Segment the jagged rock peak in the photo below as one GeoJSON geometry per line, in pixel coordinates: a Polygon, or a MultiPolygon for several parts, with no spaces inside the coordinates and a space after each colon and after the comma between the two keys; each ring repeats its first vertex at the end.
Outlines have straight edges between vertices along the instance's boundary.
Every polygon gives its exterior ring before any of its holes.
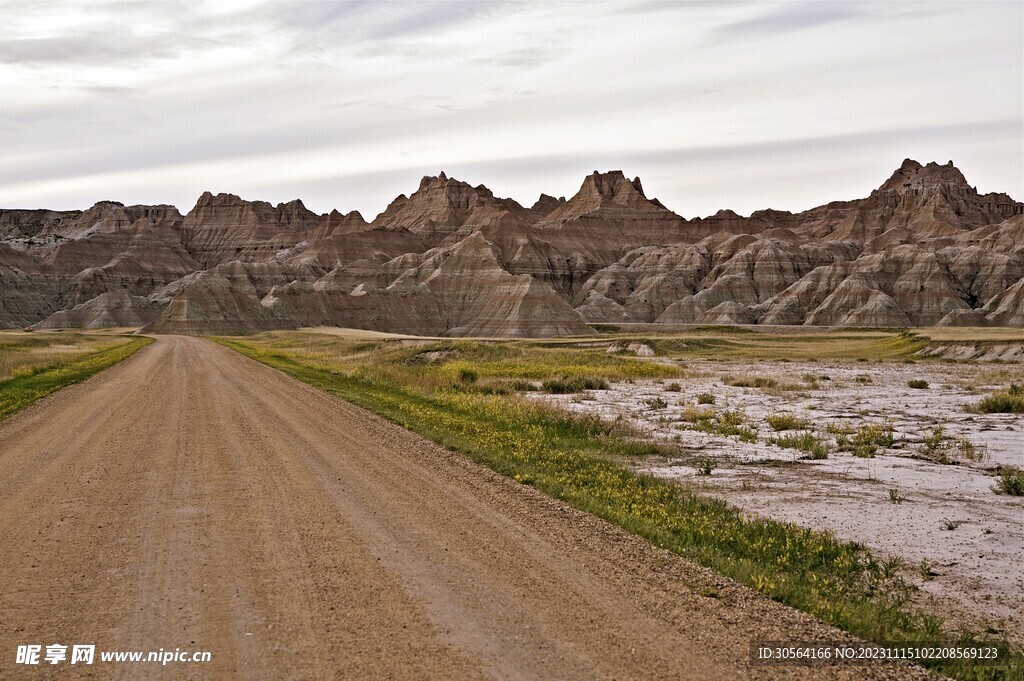
{"type": "Polygon", "coordinates": [[[955,167],[952,161],[944,165],[933,162],[923,165],[916,161],[908,158],[901,165],[885,183],[879,189],[883,191],[893,191],[904,192],[911,189],[918,189],[946,184],[953,185],[968,189],[971,188],[961,171],[955,167]]]}
{"type": "Polygon", "coordinates": [[[646,199],[639,176],[631,181],[627,179],[622,170],[612,170],[603,174],[596,170],[585,179],[579,195],[585,194],[596,194],[609,198],[619,198],[633,190],[642,197],[646,199]]]}
{"type": "Polygon", "coordinates": [[[565,197],[556,198],[546,194],[542,193],[536,202],[531,206],[530,210],[533,211],[547,214],[566,202],[565,197]]]}
{"type": "Polygon", "coordinates": [[[211,206],[218,207],[233,207],[250,206],[258,208],[269,209],[288,214],[300,213],[307,216],[312,214],[304,205],[301,199],[294,199],[290,201],[278,203],[276,207],[269,202],[258,200],[246,200],[237,195],[229,193],[219,193],[215,195],[209,191],[204,191],[197,201],[193,211],[198,208],[211,206]]]}

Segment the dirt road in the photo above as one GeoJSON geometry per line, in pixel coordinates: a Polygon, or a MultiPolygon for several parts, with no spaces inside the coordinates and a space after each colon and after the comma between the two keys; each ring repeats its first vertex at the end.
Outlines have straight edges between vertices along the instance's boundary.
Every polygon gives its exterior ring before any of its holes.
{"type": "Polygon", "coordinates": [[[366,412],[202,339],[163,337],[121,364],[0,423],[0,678],[236,678],[269,679],[392,678],[822,678],[917,678],[924,675],[908,667],[819,668],[750,666],[750,641],[838,639],[838,633],[558,502],[454,455],[366,412]],[[98,651],[210,650],[210,663],[103,663],[24,666],[14,664],[18,644],[95,644],[98,651]]]}

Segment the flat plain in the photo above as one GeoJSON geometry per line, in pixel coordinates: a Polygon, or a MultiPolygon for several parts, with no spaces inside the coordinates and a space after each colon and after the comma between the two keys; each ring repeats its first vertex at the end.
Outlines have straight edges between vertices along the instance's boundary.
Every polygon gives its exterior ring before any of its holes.
{"type": "MultiPolygon", "coordinates": [[[[708,440],[703,457],[716,461],[709,476],[678,475],[694,458],[683,441],[664,435],[659,414],[708,390],[772,396],[772,388],[726,387],[720,374],[767,373],[751,356],[759,342],[774,357],[770,372],[787,381],[812,344],[831,354],[832,381],[844,384],[843,361],[866,374],[906,366],[931,379],[936,369],[971,367],[989,380],[972,388],[978,401],[1018,379],[1019,365],[920,359],[935,344],[913,333],[867,332],[780,341],[778,335],[704,328],[663,337],[616,335],[548,341],[444,340],[293,331],[211,340],[166,335],[90,379],[49,396],[0,423],[0,540],[4,544],[1,637],[6,650],[27,642],[97,642],[100,648],[125,650],[179,647],[214,651],[213,663],[160,670],[167,678],[412,677],[821,678],[822,667],[753,665],[749,652],[755,641],[967,640],[963,623],[939,617],[914,581],[912,564],[892,564],[861,535],[776,514],[772,503],[755,509],[716,440],[708,440]],[[577,413],[593,403],[613,410],[577,413]]],[[[927,671],[904,664],[830,665],[826,673],[837,678],[926,678],[927,671]]],[[[960,678],[1005,678],[1016,669],[953,664],[938,669],[960,678]]],[[[999,630],[974,629],[970,641],[1014,641],[1014,622],[1002,619],[999,630]]],[[[130,664],[87,669],[95,677],[138,675],[130,664]]],[[[910,460],[894,447],[875,452],[875,461],[910,460]]],[[[825,460],[786,463],[807,467],[849,456],[835,448],[825,460]]],[[[997,542],[1011,541],[1013,529],[993,524],[997,542]]],[[[946,464],[999,479],[980,465],[946,464]]],[[[712,407],[736,412],[732,396],[712,407]]],[[[1008,415],[1006,424],[1020,432],[1020,415],[1008,415]]],[[[736,435],[693,433],[742,443],[736,435]]],[[[990,492],[994,504],[1020,499],[990,492]]],[[[832,491],[814,474],[806,484],[832,491]]],[[[915,509],[912,495],[893,510],[915,509]]],[[[1003,462],[992,441],[988,460],[1003,462]]],[[[948,536],[970,537],[967,524],[948,536]]]]}

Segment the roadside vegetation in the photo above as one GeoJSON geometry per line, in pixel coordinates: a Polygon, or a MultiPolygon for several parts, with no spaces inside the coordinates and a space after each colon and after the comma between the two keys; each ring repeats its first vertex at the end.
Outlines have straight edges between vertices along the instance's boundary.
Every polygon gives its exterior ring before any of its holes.
{"type": "MultiPolygon", "coordinates": [[[[317,334],[274,333],[243,339],[215,339],[228,347],[373,412],[475,460],[523,484],[527,484],[756,589],[775,599],[870,640],[909,643],[990,640],[964,631],[944,628],[933,616],[919,612],[912,604],[914,589],[894,560],[878,558],[861,545],[838,540],[833,534],[747,514],[721,500],[702,495],[692,486],[640,474],[629,468],[629,458],[673,448],[642,441],[627,424],[578,415],[518,396],[514,386],[583,377],[622,382],[639,378],[684,378],[676,367],[567,344],[517,341],[357,342],[317,334]],[[460,380],[466,370],[474,371],[474,381],[460,380]]],[[[757,432],[741,410],[689,405],[685,405],[679,426],[757,440],[757,432]]],[[[962,661],[932,662],[935,669],[962,679],[1002,678],[1006,669],[962,661]]],[[[807,454],[829,449],[815,433],[808,433],[807,454]]],[[[697,475],[709,476],[716,467],[711,459],[695,461],[697,475]]],[[[660,409],[665,400],[658,398],[649,408],[660,409]]],[[[1013,658],[1014,669],[1021,669],[1020,655],[1013,658]]],[[[900,336],[901,348],[913,340],[900,336]]]]}
{"type": "Polygon", "coordinates": [[[0,419],[4,419],[28,406],[37,400],[69,385],[83,381],[98,372],[126,358],[142,347],[153,341],[147,337],[122,337],[66,333],[56,334],[26,334],[22,336],[0,333],[0,419]]]}

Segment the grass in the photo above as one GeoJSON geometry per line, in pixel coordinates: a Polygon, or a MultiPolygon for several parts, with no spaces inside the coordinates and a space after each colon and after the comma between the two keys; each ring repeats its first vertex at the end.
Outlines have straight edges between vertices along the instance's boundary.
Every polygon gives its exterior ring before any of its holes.
{"type": "Polygon", "coordinates": [[[607,390],[609,386],[608,382],[602,378],[587,376],[565,376],[558,378],[545,380],[542,384],[542,391],[553,394],[569,394],[582,392],[586,390],[607,390]]]}
{"type": "Polygon", "coordinates": [[[758,442],[758,434],[756,429],[747,425],[745,413],[735,409],[718,412],[710,408],[686,406],[683,411],[681,417],[686,429],[729,437],[736,437],[743,442],[754,443],[758,442]]]}
{"type": "Polygon", "coordinates": [[[1003,467],[1000,472],[996,483],[993,487],[994,491],[999,494],[1005,494],[1013,496],[1024,496],[1024,471],[1014,467],[1003,467]]]}
{"type": "Polygon", "coordinates": [[[655,348],[659,356],[674,357],[694,357],[725,360],[756,361],[766,360],[781,361],[852,361],[858,359],[869,361],[901,360],[915,357],[917,352],[929,345],[930,339],[921,334],[891,330],[872,330],[852,329],[828,332],[777,333],[751,329],[706,328],[675,334],[669,338],[653,336],[623,336],[619,341],[645,342],[655,348]]]}
{"type": "Polygon", "coordinates": [[[866,458],[874,457],[880,447],[885,448],[891,447],[894,442],[894,428],[891,422],[887,421],[882,423],[872,423],[864,424],[855,431],[847,424],[832,423],[826,427],[826,431],[835,435],[837,447],[841,451],[848,451],[859,457],[866,458]]]}
{"type": "Polygon", "coordinates": [[[713,405],[716,403],[716,399],[715,395],[709,392],[703,392],[698,394],[696,400],[698,405],[713,405]]]}
{"type": "Polygon", "coordinates": [[[766,416],[766,421],[771,428],[776,431],[797,430],[805,430],[809,425],[808,421],[797,416],[791,413],[773,413],[766,416]]]}
{"type": "MultiPolygon", "coordinates": [[[[62,354],[63,361],[52,361],[48,365],[19,369],[12,377],[0,381],[0,419],[4,419],[28,406],[37,400],[69,385],[80,382],[126,358],[153,340],[145,337],[122,338],[110,343],[110,337],[103,337],[106,341],[97,349],[74,355],[62,354]]],[[[6,348],[0,348],[1,355],[6,348]]]]}
{"type": "Polygon", "coordinates": [[[929,387],[929,383],[923,379],[910,379],[907,383],[908,387],[915,389],[926,389],[929,387]]]}
{"type": "Polygon", "coordinates": [[[727,376],[723,378],[723,383],[727,385],[735,387],[754,388],[773,388],[777,387],[778,383],[777,379],[761,376],[739,375],[741,376],[727,376]]]}
{"type": "MultiPolygon", "coordinates": [[[[873,641],[936,644],[958,636],[962,640],[990,640],[945,630],[935,618],[912,609],[910,585],[863,546],[839,540],[832,534],[745,513],[721,500],[707,497],[682,484],[635,473],[624,459],[641,451],[641,446],[610,423],[565,412],[515,396],[486,395],[478,385],[462,386],[442,380],[445,366],[406,363],[416,349],[393,344],[359,351],[338,341],[333,356],[321,345],[311,352],[292,339],[272,334],[243,340],[217,339],[223,344],[294,377],[365,408],[491,468],[615,524],[662,547],[755,588],[775,600],[813,614],[823,620],[873,641]]],[[[693,424],[706,423],[715,428],[741,427],[745,420],[741,412],[692,408],[693,424]]],[[[991,669],[965,661],[928,661],[936,670],[965,679],[996,678],[991,669]]],[[[480,382],[501,377],[480,369],[480,382]]],[[[1021,669],[1021,658],[1016,652],[1011,664],[1021,669]]]]}
{"type": "Polygon", "coordinates": [[[942,424],[938,424],[933,427],[931,434],[922,437],[922,443],[918,448],[918,452],[922,457],[937,463],[945,464],[950,463],[948,452],[950,445],[950,441],[945,434],[944,428],[942,424]]]}
{"type": "Polygon", "coordinates": [[[828,443],[813,432],[808,431],[796,434],[788,434],[768,439],[768,443],[779,447],[793,449],[804,452],[804,459],[819,460],[828,458],[829,450],[828,443]]]}
{"type": "Polygon", "coordinates": [[[984,398],[975,405],[971,405],[967,410],[977,413],[1005,413],[1024,414],[1024,387],[1019,384],[1011,383],[1008,389],[995,392],[984,398]]]}

